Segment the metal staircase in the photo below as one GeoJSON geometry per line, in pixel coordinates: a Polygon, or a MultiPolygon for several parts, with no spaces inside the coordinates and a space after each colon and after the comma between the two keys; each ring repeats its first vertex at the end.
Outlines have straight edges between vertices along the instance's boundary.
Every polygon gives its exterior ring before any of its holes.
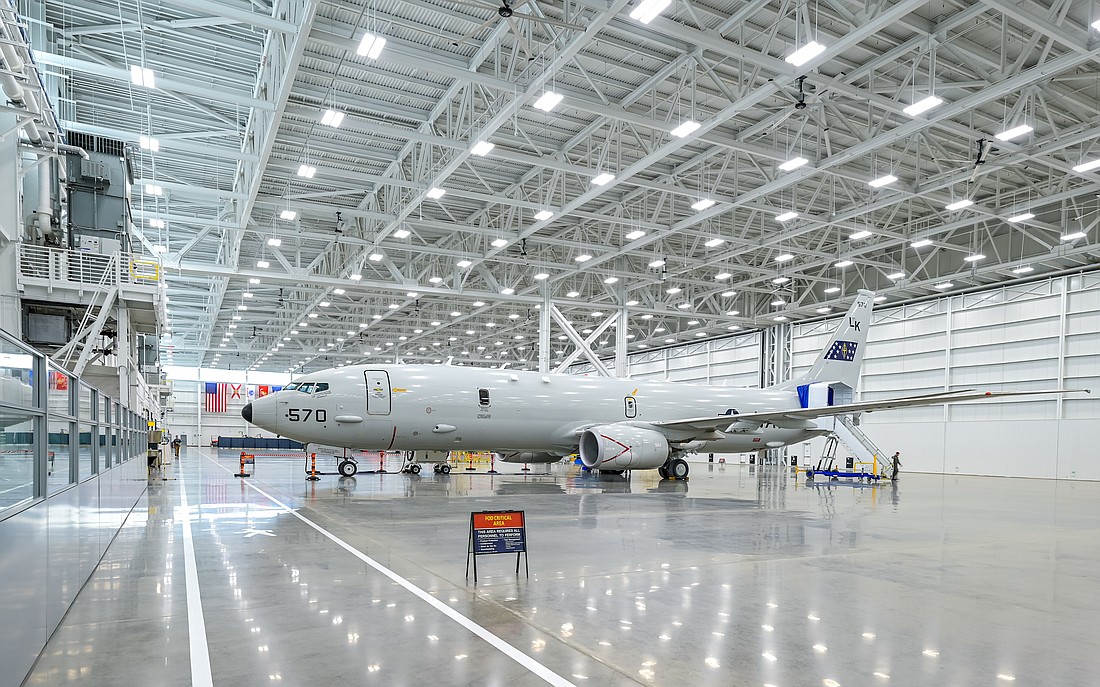
{"type": "Polygon", "coordinates": [[[841,415],[828,418],[823,418],[818,421],[819,426],[830,430],[834,433],[826,442],[826,451],[832,450],[832,455],[835,455],[835,445],[832,441],[834,437],[844,444],[852,453],[858,462],[870,466],[875,474],[882,474],[886,466],[886,459],[880,450],[866,434],[862,432],[849,415],[841,415]]]}

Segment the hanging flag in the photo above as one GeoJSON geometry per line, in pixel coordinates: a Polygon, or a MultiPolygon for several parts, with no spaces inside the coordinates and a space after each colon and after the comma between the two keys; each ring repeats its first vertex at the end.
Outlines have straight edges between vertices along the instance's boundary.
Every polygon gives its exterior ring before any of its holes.
{"type": "Polygon", "coordinates": [[[217,383],[207,382],[205,385],[205,404],[204,408],[206,412],[226,412],[227,408],[227,385],[223,383],[217,383]]]}
{"type": "Polygon", "coordinates": [[[233,399],[240,400],[242,397],[241,393],[242,391],[242,384],[232,384],[234,385],[229,385],[231,390],[231,398],[233,399]]]}
{"type": "Polygon", "coordinates": [[[270,389],[269,385],[258,385],[257,397],[262,398],[270,393],[270,389]]]}
{"type": "Polygon", "coordinates": [[[270,393],[275,393],[282,390],[283,386],[271,386],[270,391],[270,393]]]}

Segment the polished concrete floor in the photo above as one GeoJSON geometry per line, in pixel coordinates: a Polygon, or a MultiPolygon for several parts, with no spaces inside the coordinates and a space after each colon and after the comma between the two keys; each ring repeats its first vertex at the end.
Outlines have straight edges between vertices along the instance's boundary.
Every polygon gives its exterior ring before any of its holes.
{"type": "Polygon", "coordinates": [[[1100,685],[1100,484],[911,474],[877,487],[829,483],[810,487],[773,468],[693,464],[690,482],[661,482],[651,470],[624,478],[579,475],[576,467],[557,465],[544,475],[502,474],[368,474],[306,482],[299,459],[261,457],[253,479],[235,479],[238,454],[189,448],[168,481],[152,482],[146,510],[135,510],[29,676],[28,685],[492,685],[584,684],[723,685],[1100,685]],[[516,577],[513,556],[480,557],[478,586],[464,577],[470,511],[520,509],[526,511],[531,577],[516,577]]]}

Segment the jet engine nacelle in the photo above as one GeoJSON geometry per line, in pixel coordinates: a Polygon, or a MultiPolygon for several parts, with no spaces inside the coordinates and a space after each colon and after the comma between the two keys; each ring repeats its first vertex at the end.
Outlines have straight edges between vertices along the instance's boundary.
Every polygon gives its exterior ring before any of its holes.
{"type": "Polygon", "coordinates": [[[584,431],[580,438],[580,456],[583,464],[589,468],[609,470],[642,469],[652,469],[662,466],[670,457],[671,451],[667,438],[660,431],[619,423],[609,425],[595,426],[584,431]]]}
{"type": "Polygon", "coordinates": [[[516,463],[551,463],[560,461],[563,456],[555,453],[538,451],[524,451],[516,452],[502,453],[498,454],[503,462],[516,463]]]}

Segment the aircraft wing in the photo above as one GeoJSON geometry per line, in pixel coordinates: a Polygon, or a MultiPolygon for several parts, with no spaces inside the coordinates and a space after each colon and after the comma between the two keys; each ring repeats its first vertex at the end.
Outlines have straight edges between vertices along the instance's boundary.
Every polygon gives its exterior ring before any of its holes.
{"type": "Polygon", "coordinates": [[[781,424],[785,421],[796,420],[805,420],[850,413],[860,413],[908,407],[934,405],[971,400],[978,400],[1006,396],[1039,395],[1078,392],[1092,393],[1087,389],[1065,389],[1022,391],[980,391],[972,389],[943,392],[876,401],[863,402],[840,405],[744,413],[735,415],[721,415],[680,420],[651,422],[653,426],[666,429],[682,430],[723,431],[733,423],[766,423],[781,424]]]}

